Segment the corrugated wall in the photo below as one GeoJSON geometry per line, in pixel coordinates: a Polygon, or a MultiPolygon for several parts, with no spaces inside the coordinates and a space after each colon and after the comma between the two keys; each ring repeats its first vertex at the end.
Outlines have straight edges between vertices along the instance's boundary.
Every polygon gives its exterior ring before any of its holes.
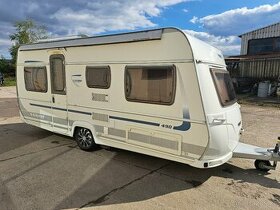
{"type": "Polygon", "coordinates": [[[274,24],[261,29],[260,29],[241,35],[241,55],[246,55],[247,53],[248,45],[248,41],[252,39],[258,39],[271,37],[275,37],[280,36],[280,23],[276,23],[278,24],[274,24]]]}
{"type": "Polygon", "coordinates": [[[265,59],[260,59],[248,60],[240,61],[239,65],[239,69],[238,76],[244,77],[248,77],[256,79],[263,80],[267,79],[276,80],[280,75],[280,58],[267,58],[265,59]]]}

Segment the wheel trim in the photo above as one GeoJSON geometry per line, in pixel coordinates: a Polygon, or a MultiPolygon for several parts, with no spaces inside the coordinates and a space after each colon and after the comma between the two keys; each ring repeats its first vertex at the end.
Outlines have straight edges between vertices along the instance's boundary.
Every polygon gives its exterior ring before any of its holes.
{"type": "Polygon", "coordinates": [[[77,135],[77,139],[79,144],[84,148],[88,148],[91,147],[91,146],[93,142],[93,138],[91,132],[87,129],[83,128],[81,129],[80,129],[77,135]]]}
{"type": "Polygon", "coordinates": [[[259,168],[262,169],[266,169],[265,164],[264,162],[260,162],[259,164],[259,168]]]}
{"type": "Polygon", "coordinates": [[[255,164],[256,169],[267,172],[271,169],[270,167],[272,166],[270,162],[271,161],[265,160],[257,160],[256,159],[255,164]]]}

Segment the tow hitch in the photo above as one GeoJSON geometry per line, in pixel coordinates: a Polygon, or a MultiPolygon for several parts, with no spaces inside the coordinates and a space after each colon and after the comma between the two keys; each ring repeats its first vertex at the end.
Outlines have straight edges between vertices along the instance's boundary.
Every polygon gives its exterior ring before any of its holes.
{"type": "Polygon", "coordinates": [[[247,144],[241,143],[239,143],[233,152],[233,157],[240,158],[251,159],[255,159],[255,163],[254,164],[257,170],[264,171],[266,172],[270,170],[275,170],[277,165],[277,162],[280,161],[280,153],[279,149],[280,145],[280,137],[278,137],[278,141],[275,146],[274,148],[263,148],[247,144]],[[272,165],[270,161],[274,162],[273,163],[272,165]]]}

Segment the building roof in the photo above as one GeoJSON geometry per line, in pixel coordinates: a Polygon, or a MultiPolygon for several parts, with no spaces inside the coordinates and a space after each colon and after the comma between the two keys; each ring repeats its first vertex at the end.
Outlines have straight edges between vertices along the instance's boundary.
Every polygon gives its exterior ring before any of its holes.
{"type": "Polygon", "coordinates": [[[267,54],[251,55],[239,55],[226,57],[225,60],[245,60],[260,59],[273,59],[277,58],[280,59],[280,53],[276,53],[272,54],[267,54]]]}
{"type": "Polygon", "coordinates": [[[240,37],[240,38],[244,35],[257,32],[265,29],[269,29],[270,28],[271,29],[273,28],[277,29],[277,27],[280,31],[280,22],[276,23],[266,26],[262,28],[257,29],[244,33],[238,36],[240,37]]]}

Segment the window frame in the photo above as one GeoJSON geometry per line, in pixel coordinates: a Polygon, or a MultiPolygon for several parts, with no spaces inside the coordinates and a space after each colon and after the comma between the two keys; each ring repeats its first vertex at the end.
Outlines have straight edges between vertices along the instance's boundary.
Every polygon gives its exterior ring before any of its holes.
{"type": "Polygon", "coordinates": [[[86,66],[85,78],[87,87],[89,88],[104,89],[109,89],[111,86],[111,69],[109,65],[105,65],[107,66],[86,66]],[[91,69],[96,70],[105,69],[109,72],[107,80],[108,80],[108,82],[107,86],[93,85],[89,85],[88,82],[87,78],[88,72],[88,71],[93,70],[91,69]]]}
{"type": "Polygon", "coordinates": [[[24,66],[24,82],[26,91],[30,92],[43,93],[47,93],[48,91],[48,83],[47,70],[46,66],[24,66]],[[46,80],[45,82],[46,86],[46,90],[45,91],[33,90],[28,90],[26,84],[26,75],[25,73],[27,68],[30,69],[43,69],[44,71],[45,76],[46,80]]]}
{"type": "MultiPolygon", "coordinates": [[[[149,104],[164,105],[169,106],[173,105],[175,101],[177,81],[177,73],[176,66],[174,65],[133,65],[128,65],[125,67],[124,76],[124,92],[126,100],[130,102],[142,103],[149,104]],[[157,69],[155,68],[161,69],[159,68],[169,69],[169,67],[172,71],[173,81],[172,88],[172,92],[171,101],[167,103],[165,102],[150,101],[146,100],[136,99],[132,99],[128,97],[126,89],[127,85],[127,75],[128,69],[132,69],[135,68],[141,68],[143,69],[148,68],[157,69]]],[[[131,89],[130,87],[130,91],[131,93],[131,89]]],[[[130,80],[131,82],[131,79],[130,80]]]]}
{"type": "Polygon", "coordinates": [[[49,62],[50,69],[51,85],[51,90],[52,94],[66,95],[66,80],[65,63],[65,58],[63,54],[54,54],[50,56],[49,60],[50,64],[49,62]],[[62,61],[63,67],[62,69],[63,73],[62,71],[63,77],[63,83],[64,89],[65,90],[61,91],[54,90],[54,77],[52,69],[52,60],[54,59],[61,59],[62,61]]]}
{"type": "Polygon", "coordinates": [[[216,72],[221,73],[228,74],[230,78],[230,80],[232,80],[228,71],[226,70],[214,68],[210,68],[211,76],[212,76],[212,80],[214,84],[216,92],[216,93],[218,96],[220,104],[223,107],[227,107],[232,105],[236,103],[237,101],[237,96],[233,86],[233,82],[232,84],[233,92],[234,90],[235,99],[225,103],[223,101],[220,93],[217,84],[215,77],[216,77],[215,74],[216,72]]]}

